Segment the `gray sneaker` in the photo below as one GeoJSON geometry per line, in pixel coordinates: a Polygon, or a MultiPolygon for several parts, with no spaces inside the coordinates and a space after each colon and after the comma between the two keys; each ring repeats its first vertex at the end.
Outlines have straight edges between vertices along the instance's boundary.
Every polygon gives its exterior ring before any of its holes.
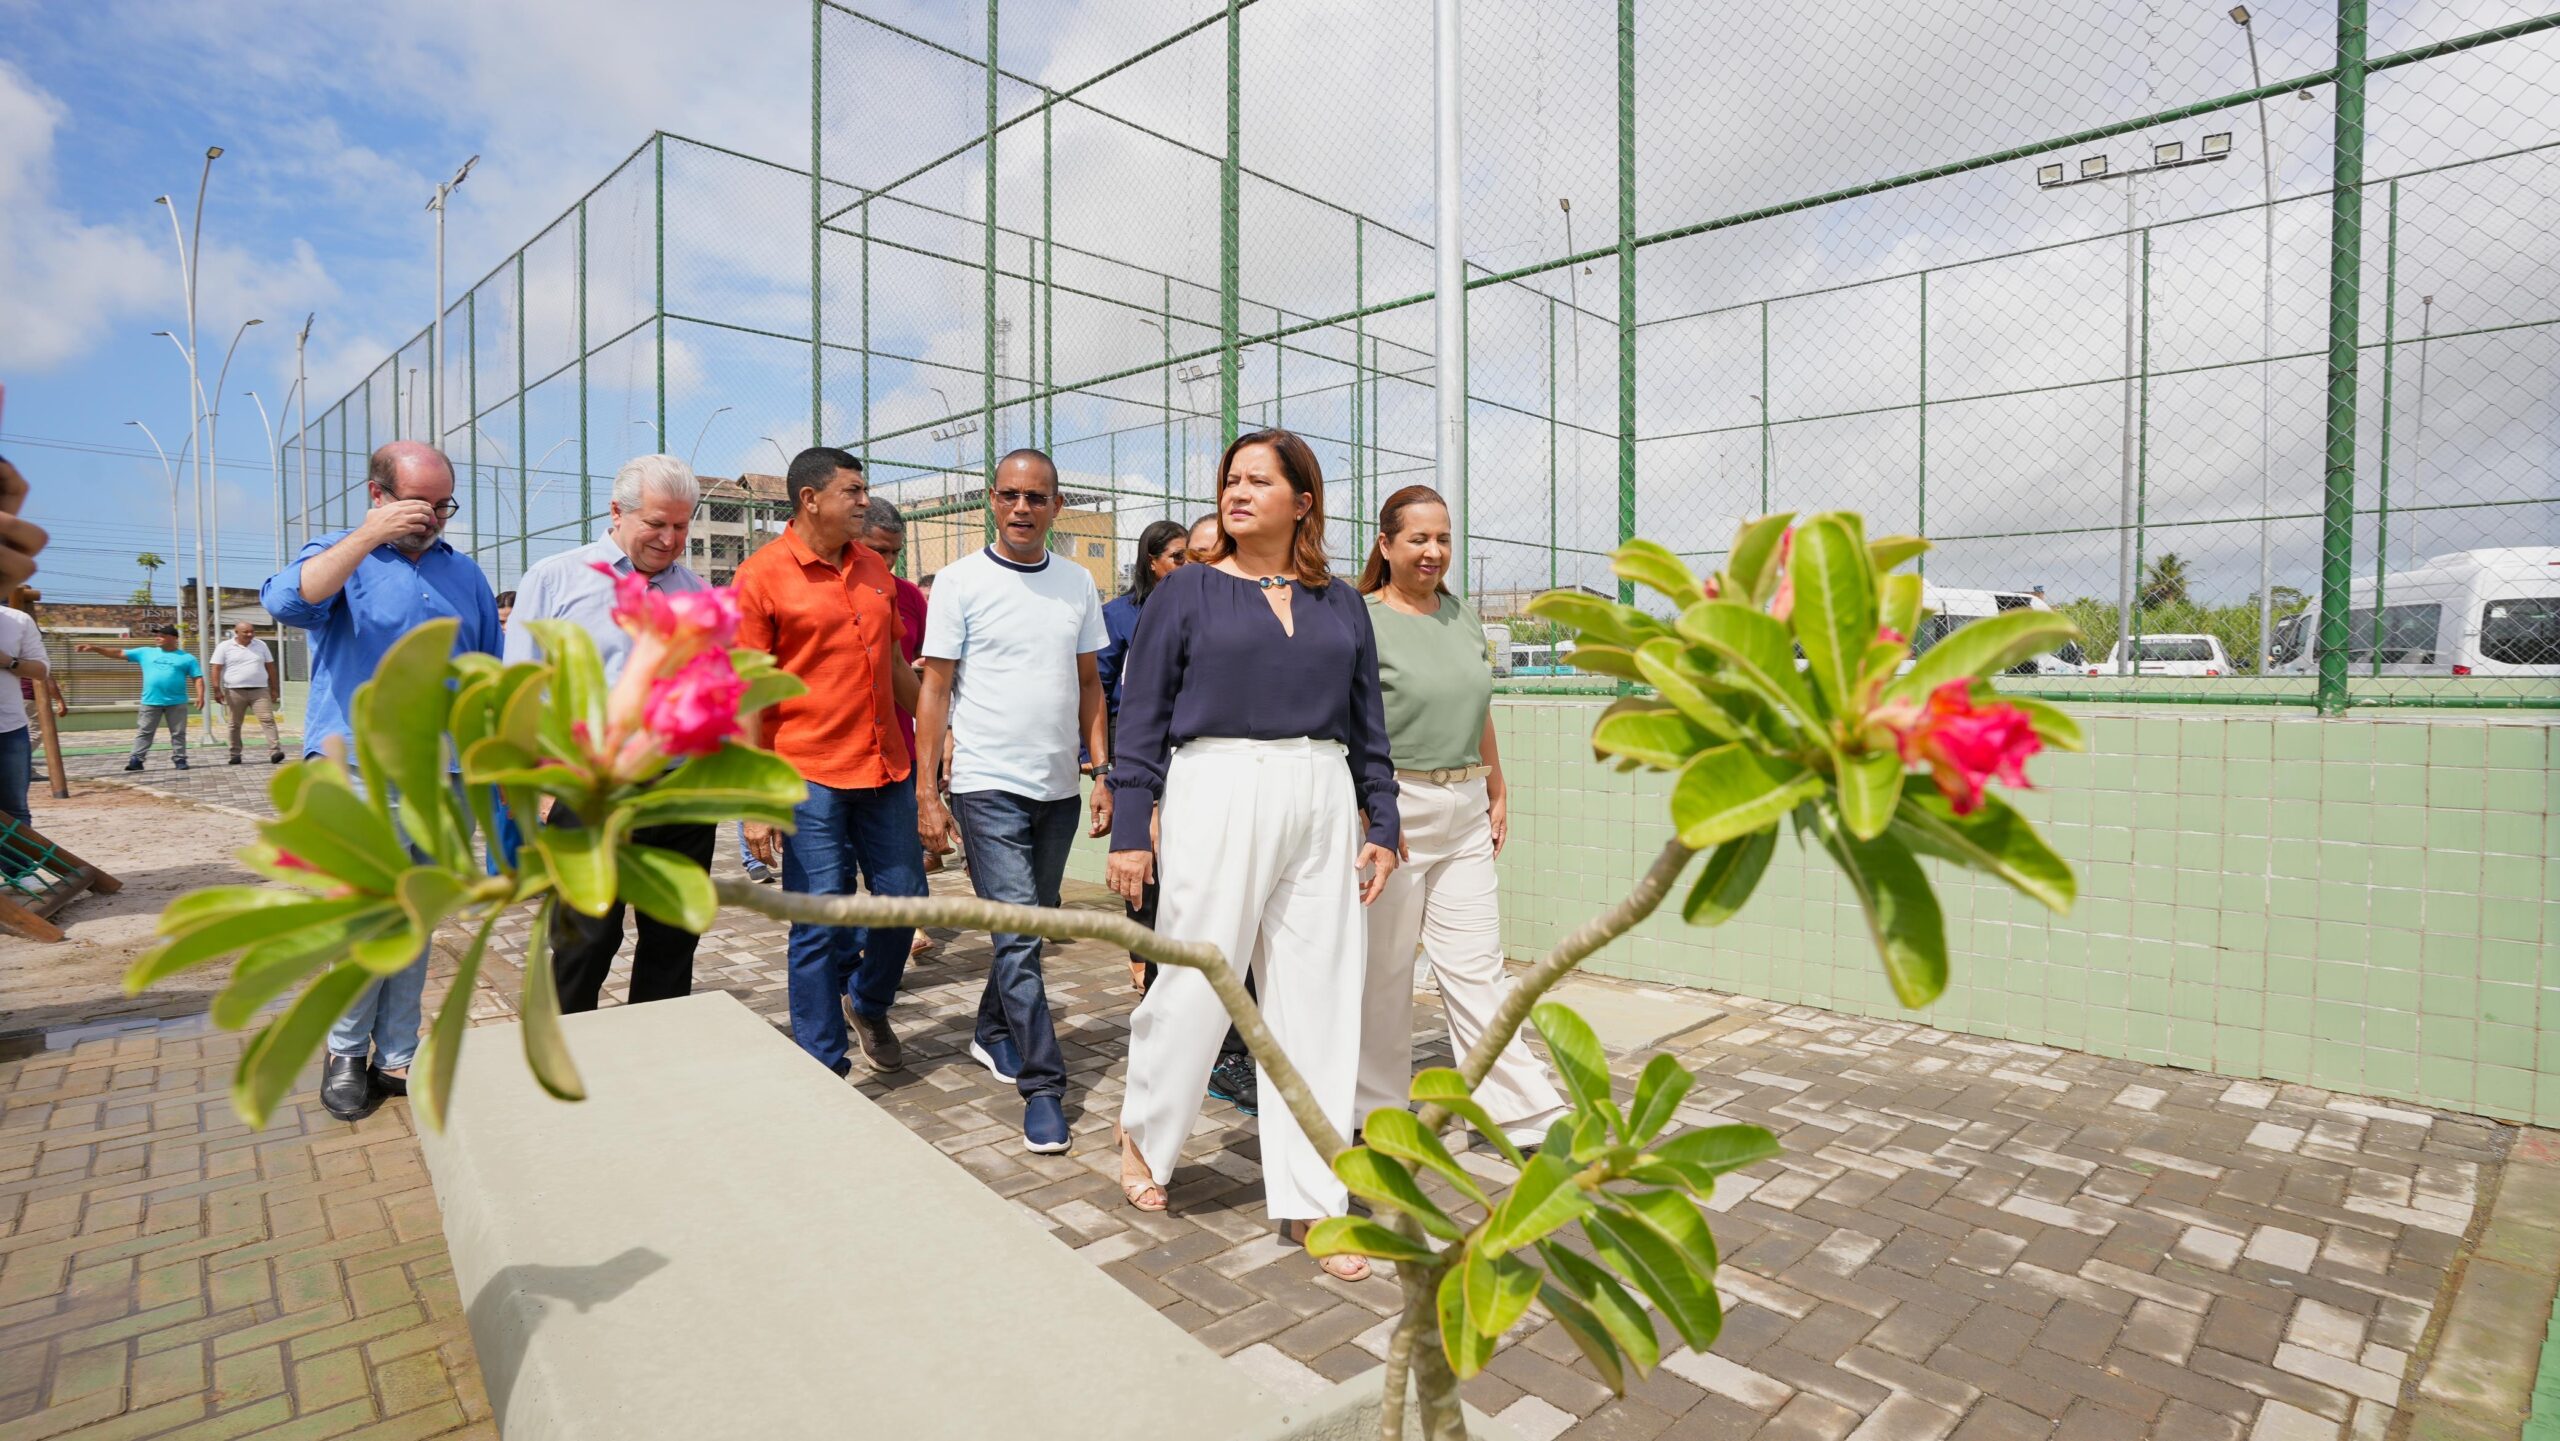
{"type": "Polygon", "coordinates": [[[870,1017],[854,1010],[848,996],[843,1003],[849,1028],[867,1063],[874,1072],[892,1072],[904,1069],[900,1043],[886,1016],[870,1017]]]}

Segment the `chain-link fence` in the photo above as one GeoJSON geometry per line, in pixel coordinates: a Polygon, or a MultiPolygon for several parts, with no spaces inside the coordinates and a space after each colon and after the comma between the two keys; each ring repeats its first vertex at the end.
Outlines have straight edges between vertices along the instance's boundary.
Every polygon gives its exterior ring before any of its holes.
{"type": "MultiPolygon", "coordinates": [[[[1934,633],[2018,605],[2068,610],[2085,636],[2018,685],[2057,695],[2247,704],[2560,706],[2560,99],[2560,17],[2508,4],[2126,5],[1729,9],[1476,0],[1464,7],[1463,114],[1468,425],[1464,578],[1490,621],[1556,584],[1614,592],[1605,553],[1641,533],[1711,565],[1740,519],[1773,510],[1862,509],[1872,530],[1927,534],[1934,633]]],[[[449,312],[441,396],[422,394],[423,334],[308,429],[315,529],[347,524],[371,446],[436,428],[464,474],[457,534],[500,582],[592,532],[620,457],[690,446],[749,549],[775,522],[784,454],[816,437],[855,448],[910,515],[909,572],[926,573],[977,541],[989,459],[1021,444],[1051,450],[1074,500],[1059,545],[1104,576],[1121,576],[1143,525],[1206,510],[1217,453],[1238,428],[1285,423],[1325,462],[1332,551],[1352,569],[1383,495],[1434,475],[1431,4],[1172,0],[1101,7],[943,6],[892,21],[813,0],[809,156],[765,160],[659,135],[449,312]]],[[[1557,661],[1535,621],[1512,620],[1523,677],[1557,661]]]]}

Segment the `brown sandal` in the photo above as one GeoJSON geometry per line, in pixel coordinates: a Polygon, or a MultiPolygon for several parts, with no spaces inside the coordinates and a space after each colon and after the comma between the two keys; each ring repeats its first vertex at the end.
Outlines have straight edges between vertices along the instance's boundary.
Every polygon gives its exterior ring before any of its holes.
{"type": "MultiPolygon", "coordinates": [[[[1338,1253],[1317,1259],[1318,1266],[1329,1275],[1346,1282],[1359,1282],[1373,1274],[1366,1258],[1350,1253],[1338,1253]]],[[[1304,1245],[1311,1233],[1313,1222],[1302,1220],[1284,1221],[1282,1228],[1283,1239],[1293,1244],[1304,1245]]]]}
{"type": "Polygon", "coordinates": [[[1142,1211],[1161,1213],[1169,1209],[1169,1194],[1165,1188],[1153,1181],[1142,1156],[1132,1156],[1132,1145],[1125,1129],[1115,1123],[1115,1134],[1119,1146],[1121,1170],[1120,1181],[1124,1196],[1130,1205],[1142,1211]],[[1134,1179],[1129,1171],[1132,1160],[1138,1162],[1139,1174],[1134,1179]]]}

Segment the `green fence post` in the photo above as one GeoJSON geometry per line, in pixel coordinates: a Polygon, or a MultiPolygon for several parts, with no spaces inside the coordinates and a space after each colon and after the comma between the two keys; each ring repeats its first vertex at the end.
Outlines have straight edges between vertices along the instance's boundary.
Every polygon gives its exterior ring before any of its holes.
{"type": "Polygon", "coordinates": [[[480,478],[477,450],[479,436],[476,376],[476,285],[466,296],[466,433],[468,463],[471,469],[470,500],[472,511],[470,554],[476,562],[480,556],[482,545],[482,519],[480,507],[480,478]]]}
{"type": "Polygon", "coordinates": [[[1555,589],[1558,583],[1557,525],[1559,516],[1558,497],[1557,340],[1557,308],[1555,298],[1550,294],[1547,310],[1547,405],[1549,424],[1547,468],[1549,497],[1548,556],[1549,562],[1548,589],[1555,589]]]}
{"type": "MultiPolygon", "coordinates": [[[[982,293],[982,487],[991,494],[994,481],[997,376],[995,351],[997,311],[998,233],[998,117],[999,85],[998,0],[987,0],[984,107],[985,145],[983,193],[984,231],[982,293]]],[[[985,543],[994,543],[992,511],[988,511],[983,524],[985,543]]]]}
{"type": "MultiPolygon", "coordinates": [[[[1241,59],[1240,36],[1240,0],[1226,0],[1226,147],[1221,161],[1220,274],[1221,378],[1221,435],[1217,447],[1221,451],[1236,432],[1240,400],[1239,347],[1241,59]]],[[[1216,493],[1218,478],[1212,477],[1212,498],[1216,493]]]]}
{"type": "Polygon", "coordinates": [[[860,267],[860,337],[861,429],[865,451],[869,451],[872,432],[872,348],[870,318],[871,294],[870,267],[870,242],[868,221],[870,200],[867,195],[861,205],[859,253],[860,267]]]}
{"type": "MultiPolygon", "coordinates": [[[[1619,0],[1617,45],[1618,151],[1618,460],[1618,535],[1621,543],[1633,537],[1636,524],[1636,308],[1635,248],[1636,230],[1635,0],[1619,0]]],[[[1621,579],[1617,597],[1621,604],[1634,604],[1633,583],[1621,579]]]]}
{"type": "Polygon", "coordinates": [[[1161,409],[1163,462],[1162,473],[1167,515],[1171,517],[1176,491],[1173,452],[1174,412],[1171,400],[1173,372],[1173,343],[1171,339],[1171,275],[1162,276],[1162,289],[1160,337],[1163,343],[1163,364],[1160,370],[1162,393],[1161,409]]]}
{"type": "Polygon", "coordinates": [[[2378,464],[2377,528],[2370,672],[2377,679],[2381,674],[2383,644],[2389,626],[2386,618],[2389,496],[2392,453],[2396,326],[2396,288],[2398,180],[2389,184],[2386,235],[2386,272],[2382,385],[2378,464]]]}
{"type": "Polygon", "coordinates": [[[1759,304],[1760,334],[1760,377],[1762,389],[1758,397],[1760,404],[1760,514],[1767,515],[1771,508],[1770,490],[1771,452],[1770,413],[1770,335],[1768,302],[1764,300],[1759,304]]]}
{"type": "Polygon", "coordinates": [[[517,346],[515,364],[517,427],[516,460],[519,473],[518,504],[519,577],[529,566],[529,504],[527,438],[529,434],[525,257],[524,250],[517,251],[515,309],[517,346]]]}
{"type": "Polygon", "coordinates": [[[587,203],[582,197],[577,210],[575,288],[578,345],[577,382],[579,479],[579,528],[583,529],[585,518],[592,513],[588,379],[589,353],[587,262],[587,203]]]}
{"type": "Polygon", "coordinates": [[[2347,641],[2352,553],[2360,315],[2361,216],[2367,35],[2365,0],[2339,0],[2336,30],[2336,88],[2332,159],[2330,301],[2325,415],[2326,441],[2317,703],[2322,714],[2341,714],[2349,705],[2347,641]]]}
{"type": "MultiPolygon", "coordinates": [[[[1054,95],[1043,89],[1042,140],[1043,150],[1041,272],[1042,279],[1041,354],[1042,431],[1044,449],[1054,449],[1054,308],[1053,133],[1054,95]]],[[[1114,509],[1116,514],[1117,475],[1114,471],[1114,509]]]]}
{"type": "Polygon", "coordinates": [[[1367,473],[1362,452],[1364,429],[1375,424],[1366,402],[1365,249],[1365,216],[1354,215],[1354,338],[1351,389],[1351,467],[1353,483],[1352,548],[1355,555],[1365,555],[1361,540],[1370,502],[1365,487],[1367,473]]]}
{"type": "MultiPolygon", "coordinates": [[[[824,443],[822,391],[823,381],[823,193],[823,17],[825,0],[812,0],[811,19],[810,118],[810,298],[809,302],[810,444],[824,443]]],[[[867,202],[864,225],[867,235],[867,202]]]]}
{"type": "Polygon", "coordinates": [[[656,404],[657,451],[663,455],[668,449],[666,357],[665,208],[665,133],[661,131],[654,136],[654,265],[656,404]]]}
{"type": "Polygon", "coordinates": [[[1274,377],[1273,424],[1285,430],[1285,352],[1288,345],[1281,333],[1286,327],[1286,312],[1275,306],[1273,312],[1274,377]]]}
{"type": "MultiPolygon", "coordinates": [[[[1926,510],[1928,387],[1927,373],[1928,293],[1928,272],[1924,269],[1919,276],[1918,349],[1919,406],[1918,411],[1918,456],[1916,498],[1916,533],[1924,540],[1927,535],[1927,514],[1926,510]]],[[[1917,558],[1916,571],[1925,578],[1928,554],[1924,549],[1917,558]]]]}
{"type": "Polygon", "coordinates": [[[2136,441],[2137,445],[2133,577],[2135,596],[2125,653],[2133,674],[2139,675],[2145,604],[2143,569],[2146,549],[2147,497],[2149,354],[2149,310],[2151,267],[2151,228],[2145,225],[2140,232],[2140,275],[2136,441]]]}

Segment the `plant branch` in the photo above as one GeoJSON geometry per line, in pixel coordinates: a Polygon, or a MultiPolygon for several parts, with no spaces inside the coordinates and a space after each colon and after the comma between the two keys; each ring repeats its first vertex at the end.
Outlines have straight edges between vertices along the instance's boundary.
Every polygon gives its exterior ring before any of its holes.
{"type": "Polygon", "coordinates": [[[1413,1286],[1405,1277],[1407,1267],[1399,1266],[1397,1271],[1405,1293],[1405,1311],[1401,1322],[1391,1334],[1382,1383],[1377,1441],[1402,1441],[1408,1374],[1415,1342],[1418,1314],[1415,1308],[1413,1286]]]}
{"type": "Polygon", "coordinates": [[[1311,1088],[1272,1035],[1239,974],[1215,944],[1173,940],[1113,912],[1024,906],[956,896],[894,897],[794,893],[758,886],[734,877],[714,877],[715,892],[724,903],[787,922],[841,926],[933,926],[1101,941],[1158,963],[1200,971],[1206,977],[1272,1087],[1278,1090],[1301,1130],[1329,1164],[1346,1146],[1315,1099],[1311,1088]]]}
{"type": "MultiPolygon", "coordinates": [[[[1552,951],[1520,976],[1458,1068],[1471,1090],[1479,1085],[1543,995],[1598,950],[1641,923],[1665,900],[1696,852],[1675,839],[1667,842],[1627,896],[1564,937],[1552,951]]],[[[1425,1127],[1435,1131],[1446,1125],[1451,1113],[1436,1105],[1425,1105],[1418,1118],[1425,1127]]]]}

